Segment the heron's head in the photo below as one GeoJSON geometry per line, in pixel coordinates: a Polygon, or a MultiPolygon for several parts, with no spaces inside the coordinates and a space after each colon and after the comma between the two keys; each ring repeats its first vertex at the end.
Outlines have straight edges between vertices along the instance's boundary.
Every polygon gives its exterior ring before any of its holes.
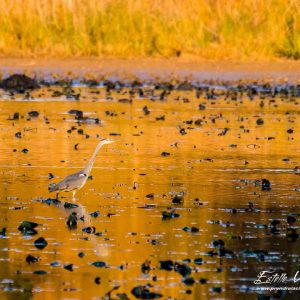
{"type": "Polygon", "coordinates": [[[106,144],[114,143],[115,141],[114,140],[106,139],[102,139],[101,142],[103,145],[106,144]]]}
{"type": "Polygon", "coordinates": [[[53,183],[50,183],[48,187],[49,192],[53,192],[57,190],[57,184],[53,183]]]}

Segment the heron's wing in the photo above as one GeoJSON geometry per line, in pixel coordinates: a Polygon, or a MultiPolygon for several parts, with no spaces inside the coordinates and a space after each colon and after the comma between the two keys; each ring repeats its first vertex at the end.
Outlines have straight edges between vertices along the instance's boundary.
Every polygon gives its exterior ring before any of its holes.
{"type": "Polygon", "coordinates": [[[79,172],[69,175],[57,184],[57,190],[63,191],[64,190],[70,191],[76,189],[80,188],[87,178],[87,176],[83,171],[79,171],[79,172]]]}

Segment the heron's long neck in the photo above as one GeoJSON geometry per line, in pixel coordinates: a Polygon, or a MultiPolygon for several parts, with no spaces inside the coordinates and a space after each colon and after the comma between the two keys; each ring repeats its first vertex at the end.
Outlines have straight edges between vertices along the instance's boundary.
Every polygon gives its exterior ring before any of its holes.
{"type": "Polygon", "coordinates": [[[83,171],[88,177],[90,173],[93,166],[93,164],[100,149],[105,143],[102,140],[97,146],[89,162],[84,169],[83,171]]]}

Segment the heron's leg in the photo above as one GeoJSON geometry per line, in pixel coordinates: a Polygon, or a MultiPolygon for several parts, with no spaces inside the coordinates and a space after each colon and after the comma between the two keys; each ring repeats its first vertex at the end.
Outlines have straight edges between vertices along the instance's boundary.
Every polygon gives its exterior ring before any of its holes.
{"type": "Polygon", "coordinates": [[[73,193],[72,197],[72,201],[75,202],[75,197],[76,191],[73,191],[72,195],[73,193]]]}
{"type": "Polygon", "coordinates": [[[59,195],[58,191],[56,194],[56,198],[54,199],[58,200],[58,193],[59,195]]]}

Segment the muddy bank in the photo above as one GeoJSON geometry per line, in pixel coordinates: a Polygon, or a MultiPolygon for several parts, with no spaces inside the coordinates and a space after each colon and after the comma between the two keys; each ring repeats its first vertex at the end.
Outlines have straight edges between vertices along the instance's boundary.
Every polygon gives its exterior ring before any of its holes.
{"type": "Polygon", "coordinates": [[[16,72],[23,72],[44,78],[50,75],[78,77],[95,76],[103,76],[120,79],[131,79],[136,78],[142,80],[153,79],[157,78],[164,79],[168,79],[169,77],[181,79],[187,78],[195,80],[222,80],[235,81],[240,79],[247,80],[258,80],[295,83],[299,81],[300,61],[287,61],[259,62],[207,61],[190,58],[179,59],[175,58],[171,59],[161,59],[157,58],[145,59],[98,59],[94,58],[66,59],[30,59],[0,58],[0,72],[3,77],[16,72]]]}

